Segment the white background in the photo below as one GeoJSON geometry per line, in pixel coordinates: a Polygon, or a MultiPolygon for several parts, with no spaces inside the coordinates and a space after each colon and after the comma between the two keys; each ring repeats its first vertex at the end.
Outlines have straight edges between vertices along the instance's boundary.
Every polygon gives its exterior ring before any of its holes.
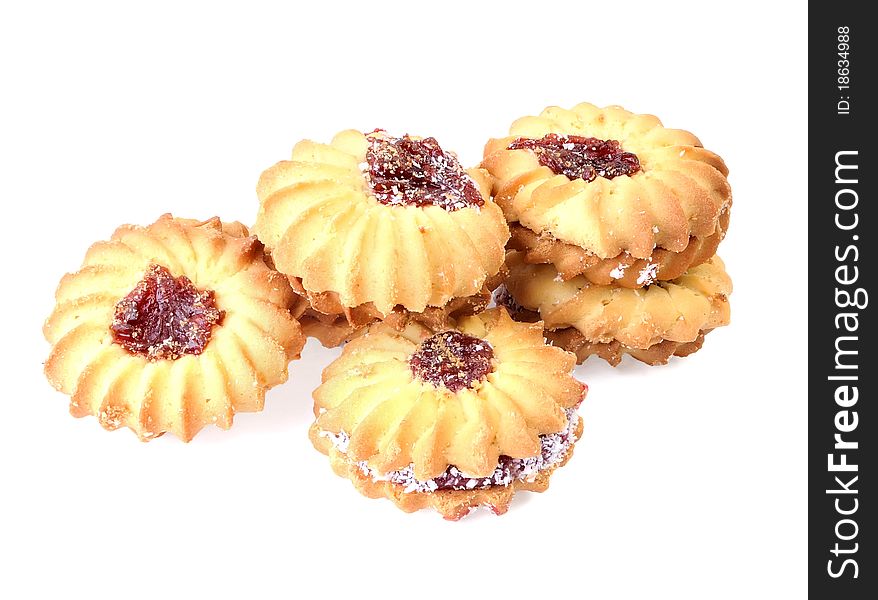
{"type": "Polygon", "coordinates": [[[805,590],[806,483],[806,17],[803,3],[614,2],[416,3],[393,9],[373,0],[348,7],[327,1],[240,8],[68,3],[0,7],[0,197],[3,206],[0,461],[0,586],[1,597],[283,597],[395,597],[555,595],[596,598],[802,598],[805,590]],[[257,208],[254,186],[261,171],[287,156],[294,142],[305,137],[323,141],[347,127],[435,136],[469,165],[477,162],[487,137],[504,135],[511,120],[554,103],[566,107],[584,100],[658,114],[667,126],[691,130],[728,162],[735,200],[730,233],[719,249],[735,282],[732,326],[712,333],[701,352],[662,368],[627,362],[615,370],[593,359],[575,373],[592,387],[583,408],[585,432],[569,465],[557,472],[547,494],[520,494],[504,517],[480,513],[452,524],[433,513],[403,514],[387,501],[367,500],[335,474],[307,440],[311,395],[323,366],[336,354],[310,342],[286,384],[270,392],[264,413],[239,415],[231,431],[206,430],[187,446],[168,435],[145,445],[127,430],[107,434],[93,418],[72,419],[65,399],[45,382],[41,367],[49,349],[39,332],[61,275],[77,268],[87,247],[122,223],[148,223],[166,211],[197,219],[216,215],[252,224],[257,208]]]}

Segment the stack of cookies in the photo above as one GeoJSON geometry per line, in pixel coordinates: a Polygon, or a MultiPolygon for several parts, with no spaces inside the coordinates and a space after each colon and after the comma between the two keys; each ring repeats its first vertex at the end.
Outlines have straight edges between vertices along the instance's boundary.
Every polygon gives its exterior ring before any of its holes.
{"type": "Polygon", "coordinates": [[[731,195],[723,161],[687,132],[663,128],[657,118],[582,104],[569,111],[555,108],[515,121],[509,137],[488,142],[482,167],[467,169],[433,137],[393,136],[384,131],[342,131],[327,144],[302,140],[289,158],[265,170],[258,182],[259,209],[253,229],[214,218],[202,221],[164,215],[146,227],[126,225],[88,250],[80,270],[63,277],[43,333],[52,347],[45,369],[48,380],[69,398],[73,416],[94,415],[105,429],[131,428],[144,442],[169,432],[187,442],[206,426],[231,427],[235,413],[262,410],[266,392],[288,378],[288,364],[299,357],[307,335],[344,350],[324,369],[321,384],[313,393],[315,419],[309,430],[312,443],[363,495],[388,498],[406,512],[431,507],[449,519],[458,519],[480,506],[503,514],[516,490],[545,491],[552,473],[568,461],[584,427],[577,411],[588,389],[572,375],[576,363],[595,353],[616,365],[625,353],[652,365],[699,349],[707,332],[728,322],[731,284],[715,251],[728,226],[731,195]],[[487,308],[493,293],[504,307],[487,308]]]}
{"type": "Polygon", "coordinates": [[[549,340],[576,355],[580,362],[595,354],[616,366],[625,354],[652,365],[666,363],[671,355],[685,356],[699,349],[708,331],[729,323],[728,297],[733,286],[716,251],[727,230],[732,199],[725,163],[719,156],[703,148],[697,137],[686,131],[665,128],[656,116],[634,114],[619,107],[600,108],[584,102],[568,110],[550,106],[538,116],[526,116],[514,122],[507,137],[488,141],[482,165],[494,176],[493,196],[509,222],[511,233],[507,256],[508,280],[496,297],[518,320],[543,320],[549,340]]]}
{"type": "Polygon", "coordinates": [[[552,474],[569,460],[584,425],[576,412],[588,389],[572,375],[576,356],[545,342],[542,323],[515,322],[503,308],[486,308],[503,276],[509,229],[502,210],[491,200],[491,176],[483,169],[466,169],[433,138],[346,130],[326,144],[304,140],[295,145],[291,157],[265,170],[258,183],[259,209],[253,230],[214,218],[202,222],[165,215],[149,226],[121,226],[109,241],[96,242],[88,251],[81,269],[62,278],[44,334],[52,346],[45,375],[58,390],[70,395],[70,411],[76,416],[94,415],[105,429],[131,428],[144,442],[169,432],[187,442],[208,424],[229,428],[237,412],[261,410],[267,390],[287,379],[289,362],[298,358],[308,335],[329,347],[348,342],[340,356],[324,368],[321,386],[313,391],[315,420],[309,431],[314,447],[328,456],[332,468],[368,497],[387,497],[406,512],[431,507],[449,519],[458,519],[480,506],[503,514],[517,490],[544,491],[552,474]]]}
{"type": "Polygon", "coordinates": [[[256,189],[261,203],[254,230],[305,306],[299,318],[304,332],[331,347],[347,342],[340,357],[324,369],[321,385],[313,392],[315,420],[309,431],[314,447],[328,456],[334,472],[349,479],[366,497],[386,497],[406,512],[428,507],[455,521],[479,506],[503,514],[516,490],[544,491],[553,472],[568,461],[583,426],[576,411],[587,389],[571,375],[576,356],[545,343],[542,324],[515,323],[502,308],[487,309],[492,293],[502,282],[509,231],[502,209],[491,199],[492,178],[483,168],[467,169],[433,137],[393,136],[380,129],[365,133],[349,129],[336,135],[328,145],[306,140],[295,145],[290,161],[281,161],[263,173],[256,189]]]}
{"type": "Polygon", "coordinates": [[[257,185],[260,207],[253,230],[269,251],[278,271],[287,275],[293,288],[307,304],[301,320],[305,334],[318,338],[326,346],[336,346],[363,332],[367,324],[391,319],[399,328],[412,319],[443,329],[455,318],[485,310],[493,290],[499,283],[509,231],[501,209],[491,201],[491,177],[482,169],[464,169],[454,155],[442,149],[434,138],[394,137],[379,129],[368,133],[348,129],[336,135],[328,145],[304,139],[293,148],[291,159],[279,162],[262,174],[257,185]]]}

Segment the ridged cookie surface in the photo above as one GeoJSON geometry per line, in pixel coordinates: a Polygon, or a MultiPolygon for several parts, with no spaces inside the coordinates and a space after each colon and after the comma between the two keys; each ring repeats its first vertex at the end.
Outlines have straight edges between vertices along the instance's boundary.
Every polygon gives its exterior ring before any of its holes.
{"type": "MultiPolygon", "coordinates": [[[[446,305],[450,300],[480,294],[487,279],[499,271],[509,233],[501,209],[490,200],[490,176],[481,169],[462,170],[453,155],[441,151],[433,138],[393,138],[378,130],[367,135],[350,129],[337,134],[329,145],[305,140],[294,147],[291,160],[278,163],[262,174],[257,189],[260,207],[254,230],[269,250],[277,268],[295,281],[314,309],[325,314],[340,314],[357,308],[360,314],[387,316],[396,308],[417,312],[446,305]],[[375,148],[380,143],[390,157],[399,157],[400,140],[412,147],[427,141],[438,166],[437,180],[414,181],[404,173],[395,175],[391,166],[382,171],[382,180],[372,174],[380,165],[375,148]],[[465,188],[467,196],[457,202],[443,186],[442,175],[465,188]],[[425,191],[425,197],[409,198],[402,193],[414,187],[425,191]]],[[[408,168],[421,163],[406,156],[408,168]]]]}
{"type": "Polygon", "coordinates": [[[532,232],[529,240],[519,236],[516,249],[529,250],[529,262],[554,262],[565,279],[582,273],[595,283],[607,284],[609,278],[626,287],[649,285],[617,268],[641,260],[653,265],[657,279],[672,279],[711,256],[726,232],[732,192],[726,178],[728,171],[721,157],[703,148],[697,137],[687,131],[664,128],[656,116],[635,114],[616,106],[599,108],[585,102],[568,110],[549,106],[538,116],[523,117],[514,122],[507,137],[490,140],[485,149],[483,165],[495,178],[494,193],[508,220],[532,232]],[[570,139],[579,142],[586,138],[601,142],[618,142],[619,150],[636,157],[637,167],[633,172],[613,175],[600,170],[591,173],[594,179],[569,176],[579,150],[570,139]],[[546,154],[521,144],[547,139],[559,148],[551,167],[544,163],[546,154]],[[582,250],[572,255],[565,245],[582,250]],[[552,170],[563,166],[567,175],[552,170]]]}
{"type": "MultiPolygon", "coordinates": [[[[732,291],[732,284],[721,259],[715,256],[672,281],[654,283],[643,289],[630,289],[617,286],[594,285],[581,275],[564,282],[551,265],[526,263],[520,252],[510,252],[506,259],[510,274],[505,286],[514,302],[525,309],[536,313],[552,336],[565,342],[561,346],[574,351],[586,344],[614,344],[615,349],[603,348],[605,352],[651,349],[664,342],[682,344],[697,343],[697,347],[685,347],[694,351],[700,344],[704,333],[729,323],[730,314],[728,298],[732,291]],[[579,337],[557,336],[569,328],[578,332],[579,337]],[[577,349],[570,346],[572,340],[578,343],[577,349]]],[[[679,349],[674,345],[670,354],[679,349]]]]}
{"type": "Polygon", "coordinates": [[[575,411],[587,389],[570,374],[576,359],[571,353],[544,344],[542,324],[515,323],[504,310],[495,308],[457,321],[455,329],[435,331],[413,321],[400,331],[388,323],[376,324],[345,346],[342,355],[324,370],[322,385],[314,392],[316,420],[310,431],[315,448],[331,456],[335,471],[350,478],[365,495],[386,494],[407,511],[431,505],[450,517],[482,500],[503,510],[515,488],[544,489],[543,477],[563,463],[581,429],[575,411]]]}
{"type": "Polygon", "coordinates": [[[53,348],[45,365],[45,374],[55,388],[70,396],[70,411],[75,417],[94,415],[106,429],[129,427],[144,441],[169,431],[186,442],[207,424],[230,428],[235,412],[261,411],[266,390],[286,380],[288,362],[299,355],[305,340],[299,325],[289,310],[296,298],[285,277],[266,265],[262,244],[239,223],[222,223],[216,218],[201,222],[165,215],[149,226],[122,225],[108,241],[96,242],[88,251],[79,271],[64,276],[56,290],[56,306],[44,326],[44,335],[53,348]],[[169,286],[182,285],[211,300],[207,311],[213,319],[200,353],[180,343],[170,344],[173,327],[186,329],[199,327],[191,306],[167,309],[167,291],[139,294],[137,303],[127,302],[153,273],[169,286]],[[130,336],[133,348],[144,334],[154,337],[157,342],[139,352],[121,344],[111,327],[119,329],[120,319],[134,320],[148,318],[147,329],[134,329],[130,336]],[[141,313],[159,311],[152,317],[141,313]]]}

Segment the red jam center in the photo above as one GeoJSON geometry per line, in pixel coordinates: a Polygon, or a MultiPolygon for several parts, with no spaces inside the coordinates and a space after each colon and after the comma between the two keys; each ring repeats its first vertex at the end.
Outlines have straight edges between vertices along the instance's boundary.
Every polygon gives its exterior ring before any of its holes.
{"type": "Polygon", "coordinates": [[[443,386],[455,393],[483,379],[492,369],[491,361],[493,357],[493,351],[490,345],[484,340],[455,331],[447,331],[433,335],[422,342],[409,361],[412,371],[416,377],[437,387],[443,386]]]}
{"type": "Polygon", "coordinates": [[[370,144],[366,154],[367,177],[376,199],[386,205],[438,206],[447,211],[453,211],[470,206],[482,206],[484,201],[475,183],[452,154],[445,153],[433,137],[416,140],[407,135],[401,138],[388,137],[377,130],[367,136],[370,144]]]}
{"type": "Polygon", "coordinates": [[[166,268],[153,264],[148,269],[144,277],[129,294],[117,303],[111,329],[114,341],[133,354],[146,355],[150,360],[165,359],[175,360],[184,354],[201,354],[209,341],[213,325],[221,323],[225,313],[215,307],[213,290],[199,291],[185,275],[175,278],[166,268]]]}
{"type": "Polygon", "coordinates": [[[541,165],[548,167],[556,174],[562,174],[572,180],[579,178],[591,182],[599,176],[609,179],[622,175],[631,175],[642,169],[639,160],[635,154],[623,151],[619,142],[615,140],[601,140],[593,137],[573,136],[564,136],[552,133],[540,139],[518,138],[509,145],[508,150],[527,149],[535,153],[541,165]]]}

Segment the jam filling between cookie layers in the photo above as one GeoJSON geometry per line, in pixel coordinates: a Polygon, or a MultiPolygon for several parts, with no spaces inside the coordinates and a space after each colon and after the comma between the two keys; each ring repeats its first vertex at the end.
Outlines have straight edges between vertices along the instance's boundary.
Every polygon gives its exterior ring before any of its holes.
{"type": "Polygon", "coordinates": [[[422,342],[409,360],[410,367],[416,378],[432,384],[436,387],[442,386],[455,393],[461,390],[472,386],[475,382],[483,380],[492,370],[493,350],[488,341],[455,331],[445,331],[433,335],[422,342]]]}
{"type": "Polygon", "coordinates": [[[455,156],[442,150],[435,138],[414,139],[406,135],[400,138],[369,134],[367,138],[369,143],[366,155],[366,178],[377,200],[386,205],[407,205],[422,206],[435,205],[449,212],[468,207],[479,207],[484,204],[484,200],[476,184],[463,168],[455,156]]]}
{"type": "Polygon", "coordinates": [[[549,168],[556,174],[564,175],[572,180],[580,178],[588,182],[595,180],[598,176],[610,179],[623,175],[631,175],[641,170],[640,161],[635,154],[624,151],[617,140],[602,140],[598,138],[550,133],[539,139],[525,138],[517,138],[506,148],[510,150],[527,149],[535,153],[540,164],[549,168]]]}
{"type": "Polygon", "coordinates": [[[164,267],[152,263],[147,270],[143,278],[130,293],[116,304],[114,316],[110,328],[114,341],[131,353],[145,356],[150,360],[166,359],[173,360],[185,354],[201,354],[210,340],[213,325],[221,324],[225,312],[216,308],[213,290],[198,290],[186,276],[175,277],[164,267]]]}
{"type": "MultiPolygon", "coordinates": [[[[519,459],[501,455],[498,464],[493,473],[486,477],[469,477],[454,466],[450,466],[439,476],[423,481],[416,478],[411,465],[401,470],[380,474],[365,461],[354,463],[364,475],[371,477],[373,481],[387,481],[403,486],[403,493],[427,493],[446,490],[455,491],[482,490],[497,486],[505,487],[517,481],[533,481],[540,472],[553,467],[564,459],[575,441],[578,418],[575,407],[564,410],[568,421],[565,429],[557,433],[539,435],[541,447],[539,455],[519,459]]],[[[319,435],[329,438],[339,452],[346,454],[350,437],[344,432],[334,433],[323,431],[319,435]]]]}
{"type": "Polygon", "coordinates": [[[506,285],[502,284],[493,292],[492,297],[496,305],[505,308],[506,310],[514,320],[524,322],[535,322],[539,320],[539,313],[534,310],[528,309],[518,303],[509,291],[506,285]]]}

